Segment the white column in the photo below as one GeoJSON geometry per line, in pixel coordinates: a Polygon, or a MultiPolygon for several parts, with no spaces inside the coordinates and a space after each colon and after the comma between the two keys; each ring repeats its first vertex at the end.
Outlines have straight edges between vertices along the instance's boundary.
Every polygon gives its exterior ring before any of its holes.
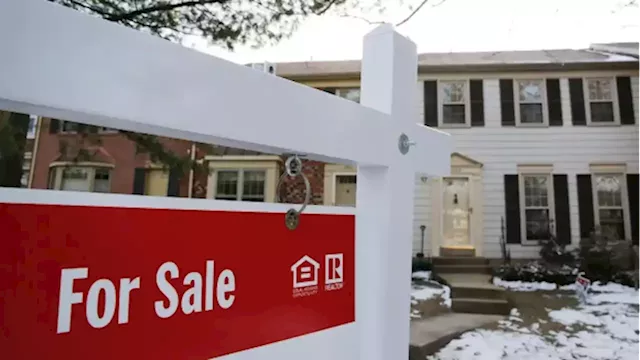
{"type": "MultiPolygon", "coordinates": [[[[382,149],[396,149],[397,156],[389,167],[358,166],[357,178],[356,255],[356,319],[359,331],[360,359],[374,360],[407,359],[409,344],[410,283],[414,185],[414,172],[409,155],[402,155],[398,148],[399,134],[390,134],[391,142],[377,145],[382,149]]],[[[398,128],[411,129],[417,121],[417,53],[415,44],[399,34],[389,25],[381,25],[365,36],[364,43],[361,83],[361,104],[392,115],[392,120],[403,123],[398,128]]],[[[409,152],[416,151],[414,146],[409,152]]],[[[429,155],[425,154],[426,162],[429,155]]]]}

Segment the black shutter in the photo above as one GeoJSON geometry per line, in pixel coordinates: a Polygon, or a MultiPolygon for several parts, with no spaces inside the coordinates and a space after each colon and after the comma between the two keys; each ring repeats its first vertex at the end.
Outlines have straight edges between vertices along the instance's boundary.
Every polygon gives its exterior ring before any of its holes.
{"type": "Polygon", "coordinates": [[[583,82],[582,78],[570,78],[569,81],[570,98],[571,104],[572,121],[573,125],[586,125],[586,116],[584,99],[583,86],[583,82]]]}
{"type": "Polygon", "coordinates": [[[591,176],[590,174],[579,174],[576,176],[577,180],[578,203],[579,209],[580,235],[582,239],[591,237],[590,235],[594,228],[594,219],[593,198],[591,176]]]}
{"type": "Polygon", "coordinates": [[[181,175],[179,170],[177,169],[171,169],[169,173],[169,178],[167,190],[167,196],[171,196],[176,197],[181,196],[179,195],[180,189],[180,181],[181,175]]]}
{"type": "Polygon", "coordinates": [[[517,244],[521,243],[521,227],[519,202],[519,186],[518,175],[506,175],[505,173],[504,178],[505,206],[506,216],[506,239],[507,243],[517,244]]]}
{"type": "Polygon", "coordinates": [[[483,80],[470,80],[470,92],[471,114],[471,126],[484,126],[484,115],[483,92],[483,80]]]}
{"type": "Polygon", "coordinates": [[[549,126],[563,126],[561,99],[560,83],[559,79],[547,79],[546,82],[547,100],[548,106],[549,126]]]}
{"type": "Polygon", "coordinates": [[[561,174],[555,174],[553,177],[555,212],[555,232],[558,243],[567,245],[571,243],[571,232],[570,211],[568,185],[568,179],[567,175],[561,174]]]}
{"type": "Polygon", "coordinates": [[[502,117],[502,126],[515,126],[515,110],[514,103],[513,80],[511,79],[502,79],[499,81],[500,89],[501,113],[502,117]]]}
{"type": "Polygon", "coordinates": [[[145,191],[145,187],[146,169],[144,168],[136,168],[134,172],[133,190],[133,194],[144,195],[145,191]]]}
{"type": "Polygon", "coordinates": [[[424,124],[431,127],[438,127],[438,112],[437,89],[437,81],[433,80],[424,81],[424,124]]]}
{"type": "Polygon", "coordinates": [[[58,131],[60,124],[59,120],[51,118],[49,122],[49,133],[53,134],[58,132],[58,131]]]}
{"type": "Polygon", "coordinates": [[[628,174],[627,177],[628,198],[630,214],[631,226],[631,238],[634,244],[638,245],[639,239],[639,229],[638,225],[639,217],[639,174],[628,174]]]}
{"type": "Polygon", "coordinates": [[[629,77],[617,77],[616,80],[617,86],[617,90],[619,109],[621,124],[635,124],[635,112],[633,106],[633,98],[631,86],[631,82],[629,77]]]}

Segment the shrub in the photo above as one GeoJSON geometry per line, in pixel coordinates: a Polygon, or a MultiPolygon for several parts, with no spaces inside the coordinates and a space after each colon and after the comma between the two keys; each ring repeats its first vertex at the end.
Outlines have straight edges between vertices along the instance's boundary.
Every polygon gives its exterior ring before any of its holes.
{"type": "Polygon", "coordinates": [[[548,268],[543,262],[534,261],[524,264],[509,264],[503,265],[497,268],[493,269],[493,276],[498,277],[506,281],[541,282],[547,282],[556,284],[561,286],[574,283],[578,273],[577,269],[567,266],[552,268],[548,268]]]}
{"type": "Polygon", "coordinates": [[[421,271],[432,271],[433,267],[431,261],[423,257],[414,257],[412,260],[412,272],[421,271]]]}

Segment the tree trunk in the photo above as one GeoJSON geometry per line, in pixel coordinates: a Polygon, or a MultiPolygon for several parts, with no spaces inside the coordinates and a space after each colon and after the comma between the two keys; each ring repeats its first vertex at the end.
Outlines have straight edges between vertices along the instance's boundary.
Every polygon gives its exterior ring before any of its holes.
{"type": "Polygon", "coordinates": [[[29,128],[30,116],[27,114],[11,113],[2,128],[2,134],[0,137],[0,172],[0,186],[5,187],[21,187],[22,168],[26,143],[26,136],[29,128]]]}

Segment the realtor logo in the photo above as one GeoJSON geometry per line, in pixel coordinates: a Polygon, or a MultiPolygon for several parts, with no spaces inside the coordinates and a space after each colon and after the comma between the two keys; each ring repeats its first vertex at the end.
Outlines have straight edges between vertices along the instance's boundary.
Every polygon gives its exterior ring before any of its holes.
{"type": "Polygon", "coordinates": [[[318,283],[318,272],[320,264],[312,258],[306,255],[291,266],[291,270],[293,279],[293,297],[308,296],[317,293],[318,283]]]}
{"type": "Polygon", "coordinates": [[[344,276],[343,268],[343,256],[342,252],[337,254],[327,254],[325,257],[325,290],[329,291],[334,290],[340,290],[343,286],[343,274],[344,276]]]}

